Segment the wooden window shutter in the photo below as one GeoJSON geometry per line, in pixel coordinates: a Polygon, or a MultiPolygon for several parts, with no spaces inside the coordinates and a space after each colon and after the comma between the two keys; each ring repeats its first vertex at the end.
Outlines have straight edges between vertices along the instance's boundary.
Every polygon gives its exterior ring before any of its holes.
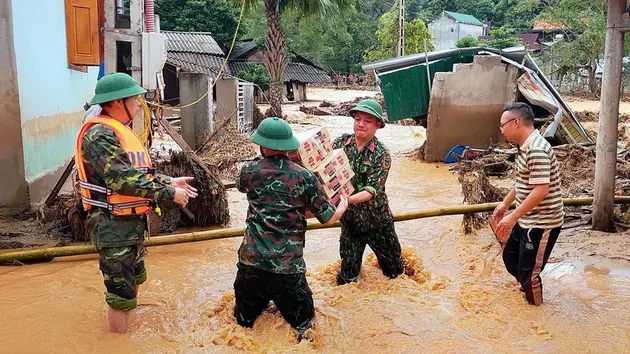
{"type": "Polygon", "coordinates": [[[98,0],[65,0],[67,43],[68,58],[69,64],[76,65],[81,65],[98,66],[101,60],[100,49],[100,32],[99,21],[98,0]]]}

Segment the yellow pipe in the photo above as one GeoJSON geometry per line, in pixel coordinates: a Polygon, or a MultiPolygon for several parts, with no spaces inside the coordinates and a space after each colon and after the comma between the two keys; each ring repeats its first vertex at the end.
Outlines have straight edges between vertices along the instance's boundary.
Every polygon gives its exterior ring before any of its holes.
{"type": "MultiPolygon", "coordinates": [[[[56,257],[71,256],[86,254],[97,253],[96,248],[92,245],[76,245],[70,246],[34,249],[11,252],[0,254],[0,264],[35,261],[47,261],[56,257]]],[[[229,228],[223,229],[192,232],[178,235],[153,237],[144,243],[147,247],[192,242],[238,237],[244,234],[245,228],[229,228]]],[[[493,211],[499,203],[485,203],[487,204],[461,205],[442,208],[399,213],[394,215],[394,221],[404,221],[423,218],[493,211]]],[[[586,198],[572,198],[562,200],[566,206],[572,206],[589,205],[593,203],[593,197],[586,198]]],[[[306,230],[311,230],[337,227],[341,226],[339,222],[326,227],[318,222],[308,222],[306,230]]],[[[616,196],[614,204],[630,204],[630,197],[622,196],[616,196]]]]}

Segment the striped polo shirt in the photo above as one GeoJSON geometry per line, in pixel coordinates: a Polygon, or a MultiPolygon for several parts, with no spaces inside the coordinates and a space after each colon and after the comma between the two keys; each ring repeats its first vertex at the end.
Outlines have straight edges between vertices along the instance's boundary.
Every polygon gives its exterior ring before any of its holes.
{"type": "Polygon", "coordinates": [[[564,211],[561,192],[561,183],[559,173],[559,165],[551,146],[538,130],[534,130],[519,149],[516,159],[518,174],[515,185],[516,197],[516,202],[519,206],[534,188],[537,184],[549,184],[549,194],[533,209],[528,213],[520,218],[518,222],[524,228],[535,228],[550,229],[562,226],[564,217],[564,211]]]}

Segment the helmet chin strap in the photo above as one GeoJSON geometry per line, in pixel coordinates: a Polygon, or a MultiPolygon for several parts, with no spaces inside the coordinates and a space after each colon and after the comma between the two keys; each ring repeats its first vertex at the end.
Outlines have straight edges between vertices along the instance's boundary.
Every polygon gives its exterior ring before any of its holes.
{"type": "Polygon", "coordinates": [[[124,125],[128,126],[132,121],[133,118],[130,113],[127,106],[126,101],[125,99],[122,99],[122,101],[125,111],[127,115],[128,119],[124,124],[124,125]]]}

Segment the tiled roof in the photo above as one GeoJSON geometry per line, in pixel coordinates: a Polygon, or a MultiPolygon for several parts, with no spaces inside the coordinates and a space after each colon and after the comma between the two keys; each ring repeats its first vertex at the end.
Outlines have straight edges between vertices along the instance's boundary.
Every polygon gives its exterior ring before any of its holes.
{"type": "Polygon", "coordinates": [[[299,63],[289,63],[286,68],[284,74],[284,81],[295,81],[307,83],[327,83],[331,82],[330,76],[324,71],[313,66],[305,64],[299,63]]]}
{"type": "MultiPolygon", "coordinates": [[[[223,62],[223,58],[217,56],[204,54],[188,53],[168,52],[167,57],[167,62],[171,64],[179,67],[187,71],[205,74],[212,78],[214,80],[221,67],[223,62]]],[[[227,63],[224,72],[226,74],[231,74],[227,63]]]]}
{"type": "Polygon", "coordinates": [[[223,52],[217,43],[212,37],[210,33],[204,32],[187,32],[165,31],[161,31],[167,36],[167,51],[197,53],[224,56],[223,52]]]}
{"type": "Polygon", "coordinates": [[[471,15],[458,13],[450,11],[445,11],[445,13],[451,17],[457,22],[476,25],[482,26],[484,24],[479,20],[471,15]]]}
{"type": "MultiPolygon", "coordinates": [[[[223,63],[224,57],[224,53],[209,33],[201,32],[187,32],[163,31],[167,38],[167,62],[180,68],[186,71],[206,74],[214,80],[223,63]]],[[[229,67],[227,63],[223,73],[230,74],[229,67]]]]}
{"type": "MultiPolygon", "coordinates": [[[[309,65],[300,63],[289,63],[285,69],[283,80],[285,82],[296,81],[306,83],[327,83],[331,82],[331,78],[325,71],[309,65]]],[[[229,62],[232,74],[236,76],[241,71],[247,70],[249,61],[238,61],[234,60],[229,62]]]]}
{"type": "Polygon", "coordinates": [[[254,40],[245,40],[240,43],[240,48],[235,52],[231,54],[230,59],[238,59],[245,54],[254,49],[256,49],[257,45],[252,41],[254,40]]]}
{"type": "Polygon", "coordinates": [[[560,23],[556,22],[544,21],[535,21],[534,23],[533,30],[543,30],[541,31],[548,30],[557,30],[562,29],[568,27],[560,23]]]}

